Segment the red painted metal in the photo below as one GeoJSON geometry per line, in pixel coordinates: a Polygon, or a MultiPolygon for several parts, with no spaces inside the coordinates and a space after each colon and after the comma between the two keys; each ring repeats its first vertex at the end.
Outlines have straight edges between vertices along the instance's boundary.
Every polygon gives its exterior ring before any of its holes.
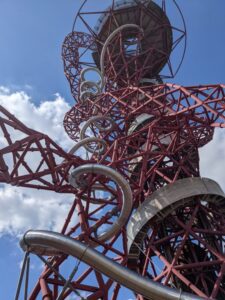
{"type": "MultiPolygon", "coordinates": [[[[159,223],[150,223],[143,243],[139,260],[128,264],[127,233],[125,225],[109,242],[100,242],[97,238],[97,231],[106,226],[110,226],[121,208],[121,196],[116,187],[112,189],[113,183],[107,177],[94,174],[84,174],[83,179],[89,180],[88,186],[75,189],[68,183],[68,175],[72,169],[83,164],[96,163],[111,167],[123,175],[129,183],[133,192],[133,211],[154,191],[181,178],[199,176],[199,158],[198,149],[212,140],[215,127],[225,127],[225,84],[186,87],[162,82],[163,65],[167,63],[170,76],[174,76],[169,58],[171,52],[186,35],[185,27],[179,30],[181,35],[170,41],[170,31],[175,29],[165,15],[167,2],[161,1],[161,17],[157,16],[153,26],[157,31],[156,38],[151,40],[155,47],[147,47],[144,52],[134,50],[128,55],[124,47],[124,40],[128,37],[122,32],[116,35],[107,48],[104,69],[106,83],[104,91],[83,101],[80,97],[80,72],[86,66],[99,66],[99,60],[104,41],[104,33],[109,34],[119,26],[118,11],[113,0],[111,9],[100,13],[106,15],[108,20],[97,34],[84,19],[99,12],[79,12],[77,16],[86,27],[86,32],[73,31],[65,39],[62,53],[66,76],[76,103],[65,116],[64,122],[65,130],[74,141],[79,141],[81,125],[95,115],[109,117],[114,120],[114,128],[109,131],[102,130],[94,123],[89,126],[86,136],[93,136],[103,139],[107,145],[106,151],[101,155],[95,151],[84,159],[76,153],[67,153],[48,137],[25,126],[1,106],[0,126],[4,140],[4,146],[0,152],[0,178],[2,182],[20,186],[74,194],[75,198],[62,230],[63,234],[71,236],[93,247],[103,254],[155,281],[210,299],[225,299],[225,283],[224,279],[225,267],[224,245],[225,229],[224,215],[215,204],[207,206],[198,198],[192,200],[189,205],[179,207],[159,223]],[[96,184],[103,186],[107,198],[99,192],[95,194],[93,190],[96,184]],[[37,162],[35,166],[30,164],[30,155],[35,155],[37,162]],[[147,116],[146,121],[137,125],[139,116],[147,116]],[[147,77],[158,81],[153,83],[140,80],[147,77]],[[165,31],[169,45],[164,48],[165,31]],[[91,52],[86,62],[84,55],[91,52]]],[[[121,287],[110,279],[81,263],[76,276],[72,283],[73,287],[80,292],[85,292],[84,299],[121,299],[121,287]]],[[[56,299],[64,283],[53,271],[46,267],[28,299],[34,300],[40,295],[46,299],[56,299]]],[[[65,269],[67,256],[52,257],[49,261],[58,270],[65,269]]],[[[143,43],[145,36],[132,29],[129,34],[138,46],[143,43]]],[[[140,12],[150,17],[155,12],[138,3],[140,12]]],[[[68,287],[62,299],[72,294],[73,290],[68,287]]],[[[106,120],[101,120],[98,125],[106,128],[106,120]]],[[[140,25],[144,26],[139,15],[135,15],[140,25]]],[[[128,18],[128,10],[123,10],[124,18],[128,18]]],[[[142,295],[136,295],[136,299],[143,299],[142,295]]]]}

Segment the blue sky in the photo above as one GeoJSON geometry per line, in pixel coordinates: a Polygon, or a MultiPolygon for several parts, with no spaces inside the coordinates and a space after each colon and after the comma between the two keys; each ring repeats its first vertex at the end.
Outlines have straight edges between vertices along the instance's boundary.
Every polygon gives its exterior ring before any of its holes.
{"type": "Polygon", "coordinates": [[[36,101],[51,96],[55,93],[58,92],[70,98],[69,90],[63,73],[61,56],[61,45],[65,36],[71,29],[74,15],[78,7],[79,1],[69,0],[65,1],[59,0],[37,1],[21,0],[22,1],[10,0],[0,0],[0,26],[1,48],[0,63],[1,69],[0,80],[1,84],[14,87],[22,87],[31,86],[34,92],[37,97],[36,101]]]}
{"type": "MultiPolygon", "coordinates": [[[[61,122],[64,114],[72,104],[73,100],[63,70],[61,55],[61,45],[65,36],[71,31],[74,15],[82,1],[76,0],[47,0],[43,1],[25,0],[0,0],[0,102],[30,126],[46,132],[65,147],[69,147],[70,142],[64,134],[61,122]],[[29,113],[33,115],[33,121],[29,117],[29,113]],[[41,126],[42,120],[45,125],[41,126]]],[[[186,22],[188,35],[187,50],[183,64],[177,76],[172,81],[179,84],[188,85],[194,85],[210,83],[224,83],[225,69],[225,0],[177,0],[183,12],[186,22]]],[[[19,194],[18,190],[0,188],[0,270],[0,299],[13,299],[18,273],[18,268],[21,257],[21,253],[16,245],[18,235],[21,229],[30,227],[30,219],[25,217],[28,207],[32,206],[33,200],[40,204],[43,199],[50,199],[50,204],[40,208],[41,212],[52,206],[53,196],[47,193],[42,194],[23,191],[19,194]],[[16,211],[21,213],[20,217],[16,211]]],[[[220,132],[216,134],[214,142],[202,151],[202,173],[217,180],[225,187],[224,160],[225,135],[220,132]],[[212,166],[209,174],[207,164],[212,166]]],[[[53,217],[64,199],[62,196],[57,198],[55,211],[36,219],[32,226],[42,224],[46,227],[55,225],[49,224],[49,216],[53,217]]],[[[91,0],[97,8],[109,1],[97,0],[91,0]]],[[[64,215],[68,209],[64,207],[64,215]]]]}
{"type": "MultiPolygon", "coordinates": [[[[0,5],[0,27],[1,47],[0,64],[1,68],[0,77],[1,84],[16,87],[22,87],[31,86],[36,97],[36,101],[53,95],[56,91],[66,96],[67,100],[71,99],[68,86],[62,70],[62,62],[60,58],[61,52],[61,44],[66,34],[70,31],[74,15],[81,1],[69,0],[65,1],[59,0],[35,1],[23,0],[18,1],[14,0],[1,0],[0,5]]],[[[220,81],[225,64],[224,49],[225,40],[224,37],[224,14],[225,4],[223,0],[197,0],[181,1],[177,1],[180,4],[186,20],[188,32],[188,48],[184,63],[176,79],[177,82],[181,82],[185,84],[213,82],[220,81]]],[[[96,0],[97,4],[102,1],[96,0]]]]}

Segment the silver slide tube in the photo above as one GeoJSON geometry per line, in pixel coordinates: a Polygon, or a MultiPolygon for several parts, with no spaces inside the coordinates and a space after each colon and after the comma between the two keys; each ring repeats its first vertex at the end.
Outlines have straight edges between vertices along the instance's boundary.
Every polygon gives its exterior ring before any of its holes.
{"type": "Polygon", "coordinates": [[[95,137],[87,137],[78,142],[73,146],[69,152],[70,154],[74,154],[80,147],[84,146],[86,150],[92,153],[103,154],[105,153],[107,146],[107,144],[103,139],[95,137]],[[89,143],[93,143],[93,142],[97,144],[101,144],[101,148],[97,149],[93,149],[91,148],[87,146],[89,143]],[[89,148],[87,149],[86,149],[87,147],[89,148]]]}
{"type": "MultiPolygon", "coordinates": [[[[98,68],[94,67],[88,67],[83,69],[82,70],[80,76],[81,76],[81,80],[84,84],[84,82],[88,82],[90,81],[86,80],[85,75],[86,73],[91,71],[95,72],[99,75],[100,79],[100,81],[96,83],[101,91],[103,88],[103,81],[101,72],[98,68]]],[[[93,82],[92,80],[91,82],[93,82]]]]}
{"type": "Polygon", "coordinates": [[[85,138],[85,134],[88,127],[92,124],[93,124],[100,130],[105,132],[107,131],[111,131],[113,128],[115,124],[114,120],[111,117],[98,115],[98,116],[91,117],[85,124],[82,128],[80,132],[80,139],[84,139],[85,138]],[[98,121],[104,121],[104,120],[109,122],[110,124],[106,127],[104,127],[99,124],[98,125],[98,121]]]}
{"type": "Polygon", "coordinates": [[[97,140],[102,144],[103,147],[101,149],[97,150],[93,149],[89,146],[88,147],[88,140],[86,140],[87,142],[82,142],[86,139],[85,134],[88,128],[91,124],[94,124],[96,127],[97,128],[102,131],[111,131],[113,128],[115,124],[112,118],[107,116],[94,116],[89,119],[82,128],[80,132],[80,138],[82,145],[83,146],[84,146],[86,150],[92,153],[97,153],[102,154],[105,152],[107,145],[105,141],[99,138],[91,137],[89,137],[97,140]],[[99,124],[97,122],[101,120],[102,121],[107,121],[110,123],[107,127],[103,127],[99,124]]]}
{"type": "Polygon", "coordinates": [[[87,67],[81,71],[81,75],[80,94],[80,98],[82,102],[85,102],[87,97],[93,97],[101,93],[101,92],[103,88],[103,78],[101,73],[98,68],[94,67],[87,67]],[[95,72],[99,75],[100,79],[100,81],[98,82],[96,82],[88,80],[85,79],[85,74],[89,72],[91,72],[89,71],[95,72]],[[96,90],[94,93],[93,88],[97,89],[96,90]]]}
{"type": "Polygon", "coordinates": [[[104,77],[104,64],[105,56],[107,49],[107,48],[111,41],[116,35],[119,32],[125,29],[135,28],[139,30],[143,33],[144,33],[143,29],[138,25],[134,24],[125,24],[123,25],[122,25],[112,32],[106,40],[102,49],[100,59],[100,66],[102,77],[103,79],[104,77]]]}
{"type": "Polygon", "coordinates": [[[103,175],[108,177],[116,183],[120,189],[122,193],[122,208],[120,214],[118,218],[111,227],[107,231],[97,237],[99,241],[105,241],[113,237],[125,224],[129,218],[132,207],[132,200],[133,198],[131,189],[129,184],[123,176],[115,170],[110,167],[98,164],[85,164],[74,169],[69,176],[69,180],[70,184],[76,188],[80,185],[80,186],[84,187],[88,185],[88,182],[79,182],[79,176],[87,173],[91,173],[103,175]]]}
{"type": "Polygon", "coordinates": [[[71,238],[58,233],[47,231],[27,231],[24,235],[20,243],[21,246],[24,251],[30,251],[37,254],[48,255],[48,248],[55,249],[60,253],[65,253],[83,261],[85,263],[122,285],[128,288],[150,300],[199,300],[204,299],[197,296],[167,287],[142,277],[136,273],[124,267],[104,256],[100,253],[84,244],[71,238]]]}

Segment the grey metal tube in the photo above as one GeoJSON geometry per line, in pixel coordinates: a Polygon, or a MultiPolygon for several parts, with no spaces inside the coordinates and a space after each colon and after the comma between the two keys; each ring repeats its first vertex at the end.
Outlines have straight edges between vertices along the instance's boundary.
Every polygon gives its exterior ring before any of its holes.
{"type": "Polygon", "coordinates": [[[130,215],[132,207],[133,198],[131,189],[129,184],[123,176],[115,170],[107,166],[102,165],[98,164],[87,164],[78,167],[72,171],[69,177],[69,181],[72,186],[77,187],[78,183],[77,180],[80,175],[87,173],[91,173],[103,175],[107,177],[116,182],[122,193],[122,208],[120,214],[118,218],[110,228],[109,230],[98,236],[98,241],[105,241],[111,238],[124,226],[128,219],[130,215]]]}
{"type": "Polygon", "coordinates": [[[83,69],[82,70],[80,76],[81,77],[81,81],[84,82],[88,82],[85,78],[85,74],[90,71],[94,71],[95,72],[99,75],[100,79],[100,82],[96,83],[99,87],[101,91],[103,88],[103,80],[101,71],[98,68],[94,67],[88,67],[83,69]]]}
{"type": "Polygon", "coordinates": [[[104,154],[106,150],[107,146],[107,144],[103,139],[95,137],[88,137],[83,139],[74,145],[69,152],[70,154],[74,154],[80,147],[84,146],[86,150],[92,153],[104,154]],[[92,142],[99,143],[102,145],[100,149],[93,149],[89,147],[87,147],[87,144],[92,142]]]}
{"type": "Polygon", "coordinates": [[[99,116],[101,115],[92,117],[85,123],[80,132],[80,139],[84,139],[85,137],[85,133],[88,127],[93,123],[99,130],[104,131],[111,131],[113,128],[115,124],[114,120],[110,117],[106,116],[99,116]],[[106,127],[103,127],[96,122],[100,120],[104,121],[105,120],[111,123],[110,124],[110,125],[106,127]]]}
{"type": "MultiPolygon", "coordinates": [[[[80,132],[80,139],[83,140],[85,139],[85,133],[88,127],[93,123],[99,130],[104,131],[109,131],[113,129],[113,127],[115,124],[112,118],[111,117],[103,116],[94,116],[89,119],[82,128],[80,132]],[[96,122],[100,120],[105,120],[110,122],[110,125],[104,128],[96,122]]],[[[92,153],[96,152],[100,154],[102,154],[104,153],[107,146],[106,142],[103,140],[99,138],[95,138],[103,144],[104,144],[104,148],[99,150],[99,153],[88,146],[88,143],[82,143],[82,140],[80,143],[84,146],[86,150],[92,153]]],[[[93,138],[95,137],[91,137],[89,138],[93,138]]]]}
{"type": "Polygon", "coordinates": [[[81,83],[80,88],[80,99],[84,102],[87,100],[85,99],[91,96],[93,97],[101,93],[101,89],[98,84],[92,81],[85,81],[81,83]],[[96,92],[94,92],[90,89],[95,88],[96,88],[96,92]]]}
{"type": "Polygon", "coordinates": [[[199,300],[204,299],[194,295],[182,292],[176,289],[169,288],[142,277],[136,273],[124,267],[104,256],[102,254],[80,242],[61,234],[48,231],[28,231],[23,237],[20,243],[21,246],[24,251],[30,251],[38,254],[49,248],[58,250],[59,252],[76,257],[113,280],[150,300],[199,300]]]}
{"type": "Polygon", "coordinates": [[[104,64],[105,56],[107,48],[111,41],[117,33],[125,29],[131,28],[135,28],[140,30],[143,34],[144,33],[143,29],[138,25],[134,24],[126,24],[122,25],[113,31],[106,40],[102,49],[100,59],[100,66],[102,77],[103,79],[104,77],[104,64]]]}
{"type": "Polygon", "coordinates": [[[95,67],[87,67],[81,71],[80,78],[81,76],[80,94],[80,98],[83,103],[88,97],[93,96],[93,97],[101,93],[101,92],[103,88],[103,78],[101,73],[100,70],[95,67]],[[85,79],[85,74],[90,71],[94,71],[95,72],[99,75],[100,79],[100,81],[98,82],[96,82],[88,80],[85,79]],[[93,92],[92,88],[96,88],[97,89],[96,92],[93,92]]]}
{"type": "Polygon", "coordinates": [[[22,266],[20,274],[19,281],[17,287],[16,293],[15,300],[18,300],[20,295],[20,292],[22,284],[23,278],[25,271],[26,265],[27,267],[27,262],[29,255],[29,254],[26,250],[25,253],[26,251],[22,265],[22,266]]]}

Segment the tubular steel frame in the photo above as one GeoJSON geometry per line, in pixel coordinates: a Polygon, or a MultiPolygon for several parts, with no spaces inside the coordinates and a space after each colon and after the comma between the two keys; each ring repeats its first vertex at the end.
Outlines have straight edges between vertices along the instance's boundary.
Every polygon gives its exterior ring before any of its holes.
{"type": "MultiPolygon", "coordinates": [[[[157,16],[152,26],[159,31],[159,35],[166,31],[168,39],[175,28],[181,33],[163,53],[153,47],[148,49],[144,53],[149,64],[138,64],[144,59],[141,50],[145,36],[136,28],[116,32],[106,49],[103,79],[104,87],[97,81],[90,81],[80,78],[83,69],[100,67],[98,59],[105,41],[101,37],[101,33],[94,32],[84,19],[85,13],[80,10],[76,19],[82,19],[88,32],[72,32],[65,39],[62,50],[65,72],[76,103],[65,116],[64,125],[67,133],[79,146],[67,153],[46,135],[29,128],[0,106],[0,127],[2,135],[3,146],[0,152],[0,181],[14,185],[63,193],[73,194],[75,198],[61,232],[94,248],[103,255],[111,258],[122,266],[130,268],[149,279],[171,287],[175,287],[207,299],[223,299],[225,292],[224,274],[225,270],[224,240],[225,232],[224,213],[221,206],[194,195],[187,204],[181,204],[168,213],[161,222],[149,220],[142,241],[137,244],[140,254],[134,264],[128,261],[129,254],[128,243],[129,237],[126,224],[107,241],[97,238],[119,219],[124,201],[120,186],[114,179],[93,169],[84,171],[76,180],[78,184],[70,184],[69,179],[74,170],[82,165],[98,165],[113,169],[129,184],[132,191],[132,214],[154,192],[168,184],[173,185],[177,180],[192,177],[199,177],[199,160],[198,149],[212,140],[215,127],[225,128],[225,85],[207,85],[186,87],[162,82],[160,72],[162,61],[166,58],[172,75],[174,74],[169,59],[170,53],[186,35],[185,24],[181,30],[170,25],[165,16],[167,2],[162,0],[161,10],[164,23],[157,16]],[[123,47],[128,38],[131,44],[138,46],[130,52],[123,47]],[[86,52],[95,53],[96,57],[87,61],[83,60],[86,52]],[[80,141],[81,127],[87,122],[80,141]],[[79,150],[86,154],[86,158],[77,154],[79,150]],[[35,164],[30,162],[30,158],[35,156],[35,164]],[[143,78],[148,78],[147,84],[142,82],[143,78]],[[135,72],[130,77],[130,71],[135,72]]],[[[76,277],[64,292],[63,300],[76,290],[86,292],[86,299],[120,299],[120,285],[84,263],[79,269],[76,277]]],[[[29,297],[30,300],[37,299],[41,294],[44,300],[56,300],[65,282],[57,275],[66,263],[67,255],[61,254],[49,258],[45,269],[29,297]]],[[[104,23],[109,34],[120,26],[124,18],[118,19],[119,9],[113,2],[111,9],[101,12],[109,22],[104,23]]],[[[125,16],[129,10],[137,19],[136,11],[149,14],[148,1],[133,1],[135,9],[130,8],[124,11],[125,16]]],[[[155,43],[161,49],[161,41],[156,38],[155,43]]],[[[143,296],[136,294],[136,299],[143,300],[143,296]]]]}

